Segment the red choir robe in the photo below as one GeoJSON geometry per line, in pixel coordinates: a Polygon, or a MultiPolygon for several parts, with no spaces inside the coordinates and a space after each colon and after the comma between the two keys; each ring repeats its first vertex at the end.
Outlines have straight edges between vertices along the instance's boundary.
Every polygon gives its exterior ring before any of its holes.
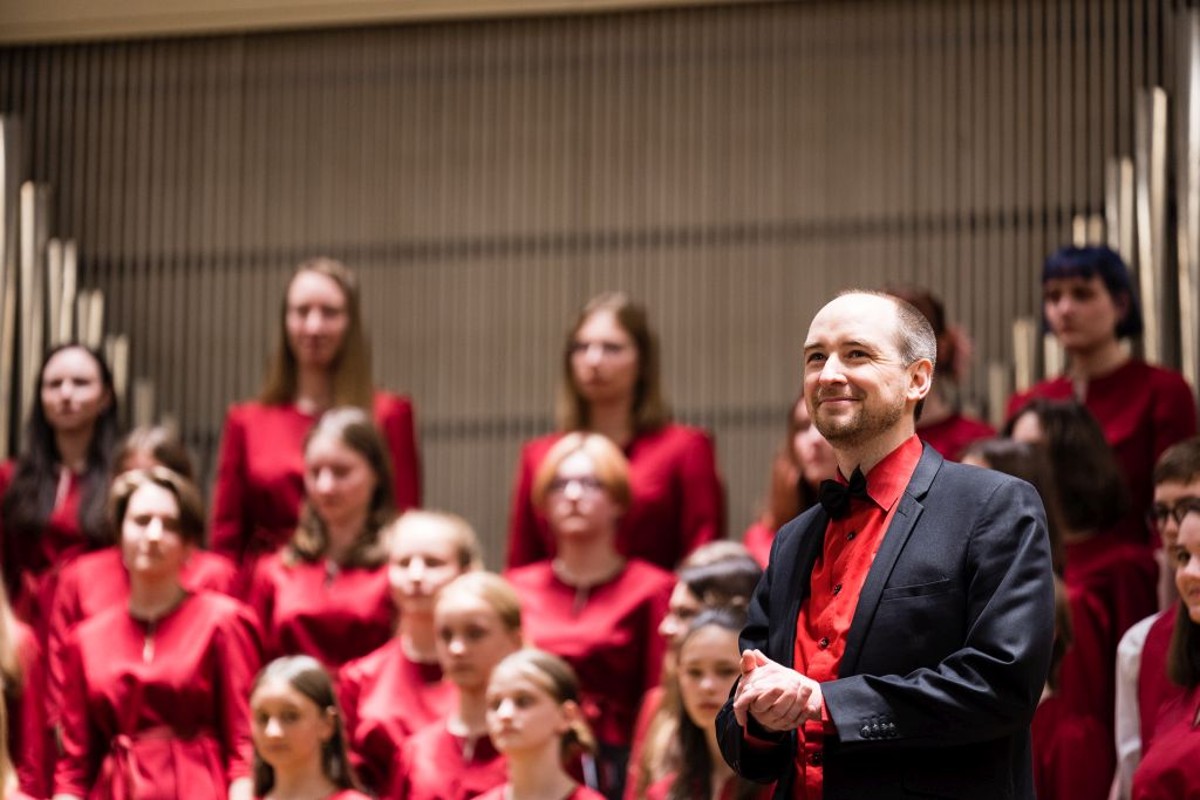
{"type": "Polygon", "coordinates": [[[55,791],[85,798],[104,797],[158,800],[225,798],[230,781],[249,776],[253,750],[250,736],[248,695],[261,661],[257,627],[249,610],[232,598],[208,592],[187,595],[177,607],[152,624],[133,618],[125,607],[110,608],[78,624],[67,640],[61,728],[63,750],[55,771],[55,791]]]}
{"type": "Polygon", "coordinates": [[[285,655],[307,654],[314,657],[333,670],[384,645],[393,635],[397,615],[389,589],[386,566],[371,568],[350,567],[338,568],[325,558],[310,563],[302,561],[289,565],[282,551],[258,560],[248,592],[247,602],[255,612],[262,627],[266,661],[285,655]]]}
{"type": "Polygon", "coordinates": [[[1167,664],[1170,642],[1173,634],[1179,606],[1175,603],[1160,613],[1147,633],[1139,665],[1137,693],[1142,752],[1146,752],[1151,745],[1163,709],[1176,702],[1186,693],[1185,689],[1171,681],[1167,675],[1167,664]]]}
{"type": "Polygon", "coordinates": [[[1043,699],[1035,712],[1031,727],[1034,783],[1038,800],[1106,800],[1111,784],[1111,769],[1098,767],[1088,754],[1105,753],[1113,747],[1112,735],[1108,727],[1095,717],[1073,713],[1059,695],[1053,695],[1043,699]]]}
{"type": "MultiPolygon", "coordinates": [[[[574,790],[560,800],[605,800],[603,795],[581,784],[577,784],[574,790]]],[[[510,788],[508,784],[504,783],[478,796],[480,800],[508,800],[510,788]]]]}
{"type": "Polygon", "coordinates": [[[658,631],[675,581],[674,575],[645,562],[633,559],[612,579],[581,593],[557,578],[548,560],[509,571],[506,576],[522,599],[523,628],[530,643],[564,658],[575,669],[581,685],[581,706],[596,738],[601,744],[629,748],[640,700],[647,691],[658,684],[666,645],[658,631]]]}
{"type": "Polygon", "coordinates": [[[642,777],[641,758],[651,726],[662,705],[665,689],[660,685],[651,689],[644,695],[635,721],[624,793],[625,800],[638,800],[637,786],[642,777]]]}
{"type": "MultiPolygon", "coordinates": [[[[52,511],[39,537],[17,536],[14,532],[0,531],[4,580],[13,608],[20,617],[32,625],[39,638],[44,638],[46,621],[54,592],[58,570],[77,556],[86,552],[91,545],[80,527],[78,518],[83,486],[80,476],[70,472],[67,492],[61,501],[52,511]]],[[[7,493],[15,472],[16,462],[9,461],[0,466],[0,499],[7,493]]]]}
{"type": "MultiPolygon", "coordinates": [[[[291,405],[267,406],[254,401],[230,407],[226,419],[218,461],[212,511],[211,548],[240,564],[248,562],[247,576],[256,558],[275,551],[289,540],[295,529],[305,494],[303,442],[318,418],[291,405]]],[[[393,472],[396,507],[400,510],[420,505],[420,471],[412,404],[406,397],[378,391],[374,395],[374,418],[389,448],[393,472]]]]}
{"type": "Polygon", "coordinates": [[[396,772],[396,778],[391,791],[380,796],[394,800],[469,800],[505,783],[507,777],[505,760],[485,734],[474,742],[473,748],[467,748],[467,741],[450,733],[444,722],[439,721],[416,732],[403,744],[396,772]]]}
{"type": "MultiPolygon", "coordinates": [[[[58,722],[63,676],[63,649],[69,633],[81,621],[113,607],[125,607],[131,590],[120,547],[110,547],[82,555],[61,570],[49,614],[46,639],[48,659],[47,712],[52,725],[58,722]]],[[[237,568],[225,557],[206,551],[196,550],[187,561],[180,576],[180,583],[190,591],[211,591],[224,594],[231,594],[237,568]]]]}
{"type": "MultiPolygon", "coordinates": [[[[1123,527],[1138,541],[1146,541],[1145,514],[1153,500],[1153,468],[1159,457],[1168,447],[1196,434],[1197,430],[1195,401],[1188,385],[1177,372],[1150,365],[1137,359],[1130,359],[1110,374],[1093,379],[1087,383],[1083,403],[1099,423],[1130,488],[1133,508],[1123,527]]],[[[1031,390],[1010,397],[1006,417],[1011,418],[1033,398],[1070,399],[1075,397],[1072,380],[1065,375],[1036,384],[1031,390]]]]}
{"type": "Polygon", "coordinates": [[[53,776],[53,754],[56,747],[46,713],[46,667],[42,648],[33,630],[18,620],[14,620],[15,628],[10,633],[21,672],[20,686],[6,687],[4,694],[8,724],[8,751],[22,791],[34,797],[50,797],[53,776]]]}
{"type": "MultiPolygon", "coordinates": [[[[677,774],[673,772],[663,777],[649,786],[646,793],[646,800],[666,800],[669,796],[677,778],[677,774]]],[[[718,795],[718,800],[735,800],[736,780],[730,779],[724,782],[718,795]]],[[[761,787],[754,795],[755,800],[770,800],[774,793],[775,785],[771,784],[761,787]]],[[[708,800],[707,797],[700,800],[708,800]]]]}
{"type": "Polygon", "coordinates": [[[1196,723],[1200,710],[1200,687],[1192,687],[1162,708],[1151,745],[1143,750],[1143,757],[1133,777],[1132,800],[1200,800],[1200,727],[1196,723]]]}
{"type": "Polygon", "coordinates": [[[393,784],[395,767],[402,745],[415,731],[444,718],[452,711],[457,700],[457,689],[444,679],[439,665],[414,662],[405,653],[398,636],[371,653],[347,663],[338,674],[338,691],[351,761],[360,779],[369,788],[381,793],[393,784]]]}
{"type": "Polygon", "coordinates": [[[774,541],[776,530],[761,521],[757,521],[747,528],[743,536],[743,544],[752,557],[765,569],[769,560],[770,551],[774,541]]]}
{"type": "MultiPolygon", "coordinates": [[[[660,429],[638,435],[623,450],[629,462],[629,478],[633,501],[622,519],[617,540],[618,550],[632,558],[639,558],[669,570],[700,545],[722,538],[725,530],[725,492],[716,467],[714,446],[709,435],[699,429],[670,423],[660,429]]],[[[563,436],[560,432],[529,441],[522,447],[513,497],[508,538],[507,568],[514,568],[550,558],[555,554],[554,538],[543,515],[532,505],[531,494],[536,471],[551,447],[563,436]]]]}
{"type": "Polygon", "coordinates": [[[957,461],[961,460],[964,451],[968,446],[977,441],[996,436],[995,428],[982,421],[956,412],[950,416],[933,424],[918,426],[917,434],[921,440],[930,445],[946,459],[957,461]]]}
{"type": "MultiPolygon", "coordinates": [[[[1103,533],[1082,541],[1067,543],[1064,579],[1071,613],[1074,641],[1062,660],[1059,696],[1055,704],[1064,707],[1055,711],[1054,722],[1075,733],[1070,741],[1085,749],[1075,752],[1066,740],[1055,742],[1055,754],[1069,762],[1081,761],[1088,764],[1089,770],[1109,785],[1116,765],[1115,730],[1116,654],[1121,637],[1129,627],[1154,612],[1157,605],[1156,591],[1158,567],[1148,548],[1113,533],[1103,533]],[[1088,730],[1093,723],[1101,725],[1106,733],[1096,742],[1090,742],[1077,731],[1088,730]]],[[[1066,765],[1047,767],[1051,771],[1072,769],[1066,765]]],[[[1052,720],[1047,719],[1042,724],[1049,729],[1052,720]]]]}
{"type": "Polygon", "coordinates": [[[353,789],[343,789],[336,791],[332,794],[326,796],[323,800],[374,800],[371,796],[353,789]]]}

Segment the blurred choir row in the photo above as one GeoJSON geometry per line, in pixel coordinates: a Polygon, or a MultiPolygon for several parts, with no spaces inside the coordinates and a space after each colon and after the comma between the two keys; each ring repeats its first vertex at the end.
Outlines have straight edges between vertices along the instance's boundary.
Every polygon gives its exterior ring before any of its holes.
{"type": "MultiPolygon", "coordinates": [[[[437,798],[742,798],[770,796],[771,788],[746,783],[725,765],[716,747],[715,718],[739,673],[738,635],[778,527],[816,502],[818,485],[837,474],[833,454],[797,398],[772,466],[764,511],[740,544],[724,540],[724,494],[709,434],[673,421],[659,382],[659,350],[644,309],[618,293],[597,296],[582,309],[565,339],[557,431],[523,446],[515,479],[504,576],[483,570],[476,533],[455,514],[423,510],[412,403],[373,386],[356,277],[339,262],[316,258],[299,265],[282,298],[280,338],[258,399],[230,407],[208,514],[187,453],[168,428],[139,428],[120,438],[110,373],[100,356],[76,344],[46,354],[20,457],[0,470],[0,530],[6,598],[0,598],[0,668],[7,753],[0,753],[0,785],[8,798],[437,798]]],[[[1033,725],[1038,798],[1182,797],[1170,787],[1200,786],[1200,742],[1192,732],[1200,702],[1200,451],[1193,394],[1180,375],[1133,358],[1123,340],[1141,332],[1137,300],[1124,262],[1106,248],[1066,248],[1048,258],[1043,275],[1045,322],[1069,355],[1068,371],[1012,399],[1003,435],[962,413],[956,389],[969,360],[969,340],[927,291],[894,289],[929,318],[938,336],[938,368],[917,432],[944,456],[1015,474],[1036,485],[1047,509],[1059,589],[1056,659],[1033,725]]]]}

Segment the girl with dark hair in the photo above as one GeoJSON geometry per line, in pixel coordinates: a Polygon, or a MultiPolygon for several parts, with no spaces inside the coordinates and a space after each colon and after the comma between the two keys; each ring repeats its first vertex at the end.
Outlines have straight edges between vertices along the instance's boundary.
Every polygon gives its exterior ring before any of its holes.
{"type": "Polygon", "coordinates": [[[744,800],[770,797],[774,790],[738,777],[722,756],[717,740],[716,718],[740,673],[739,633],[745,622],[745,614],[728,609],[716,609],[702,612],[690,625],[680,644],[677,683],[681,701],[675,727],[678,758],[672,771],[651,785],[645,795],[651,800],[687,800],[717,798],[721,800],[744,800]]]}
{"type": "Polygon", "coordinates": [[[693,553],[681,566],[659,632],[669,644],[664,658],[662,683],[648,691],[643,698],[636,724],[624,797],[628,800],[644,798],[648,787],[668,772],[678,758],[676,728],[681,707],[676,676],[679,646],[690,625],[697,616],[709,610],[723,609],[744,615],[763,570],[744,548],[728,541],[708,544],[693,553]]]}
{"type": "Polygon", "coordinates": [[[526,443],[522,449],[515,485],[509,529],[507,564],[509,569],[553,557],[557,543],[533,495],[535,476],[548,451],[568,432],[593,432],[606,436],[622,450],[629,463],[632,496],[619,531],[617,547],[626,556],[642,559],[669,570],[697,546],[724,537],[724,490],[717,472],[711,435],[701,430],[673,423],[660,387],[659,349],[644,308],[620,293],[605,293],[587,302],[567,336],[563,351],[558,411],[558,432],[526,443]]]}
{"type": "Polygon", "coordinates": [[[1128,505],[1128,496],[1120,471],[1100,427],[1085,407],[1074,401],[1055,401],[1038,398],[1011,420],[1005,430],[1016,439],[1042,445],[1050,457],[1062,513],[1065,562],[1064,575],[1074,632],[1074,644],[1064,657],[1061,670],[1062,719],[1072,716],[1099,720],[1107,733],[1096,748],[1081,742],[1076,750],[1060,749],[1065,759],[1085,759],[1093,772],[1110,782],[1115,766],[1115,732],[1116,652],[1121,637],[1129,627],[1154,612],[1157,606],[1157,567],[1149,548],[1115,532],[1128,505]]]}
{"type": "Polygon", "coordinates": [[[1117,253],[1106,247],[1064,247],[1048,257],[1042,272],[1044,327],[1055,335],[1069,357],[1065,374],[1044,381],[1010,399],[1007,414],[1011,420],[1032,398],[1075,399],[1083,403],[1099,424],[1129,488],[1131,504],[1128,533],[1137,541],[1147,543],[1147,532],[1143,519],[1151,504],[1153,492],[1152,472],[1157,459],[1170,445],[1196,434],[1196,405],[1191,390],[1179,374],[1131,357],[1119,340],[1139,336],[1143,329],[1140,309],[1127,266],[1117,253]]]}
{"type": "Polygon", "coordinates": [[[378,649],[343,666],[338,679],[348,742],[356,772],[367,787],[379,793],[392,785],[398,752],[408,737],[421,728],[447,716],[452,709],[456,698],[455,686],[444,678],[437,654],[434,606],[439,591],[461,574],[480,568],[480,547],[474,531],[462,517],[441,512],[409,510],[385,531],[385,543],[388,553],[388,575],[393,601],[401,614],[394,638],[378,649]]]}
{"type": "Polygon", "coordinates": [[[743,540],[746,547],[761,566],[765,568],[776,531],[786,523],[817,502],[821,481],[835,478],[837,467],[832,448],[812,423],[805,400],[802,393],[792,405],[788,416],[787,437],[773,459],[767,507],[762,517],[745,532],[743,540]]]}
{"type": "Polygon", "coordinates": [[[383,796],[400,800],[469,800],[505,782],[505,761],[488,734],[486,693],[491,675],[497,664],[523,646],[521,600],[511,585],[495,573],[471,572],[454,580],[437,597],[434,614],[438,655],[444,674],[458,688],[458,701],[447,717],[418,731],[404,742],[397,766],[395,786],[383,796]]]}
{"type": "Polygon", "coordinates": [[[251,730],[254,746],[254,796],[263,800],[368,800],[368,796],[359,791],[346,749],[346,738],[330,676],[316,659],[306,656],[292,656],[273,660],[257,676],[250,694],[251,730]]]}
{"type": "Polygon", "coordinates": [[[565,658],[580,677],[587,719],[598,740],[598,787],[609,797],[621,795],[639,702],[647,691],[659,683],[665,644],[657,629],[665,614],[674,576],[649,563],[624,556],[616,547],[618,523],[630,500],[627,463],[621,452],[606,436],[573,432],[556,443],[540,466],[533,483],[533,501],[545,514],[556,541],[557,557],[508,571],[507,576],[523,598],[526,627],[532,644],[565,658]]]}
{"type": "Polygon", "coordinates": [[[391,475],[385,443],[366,412],[350,407],[327,411],[309,433],[304,447],[306,499],[292,541],[274,554],[257,561],[248,593],[248,603],[256,612],[263,628],[267,656],[308,654],[332,669],[371,652],[390,640],[395,624],[395,608],[391,601],[381,532],[394,516],[391,475]]]}
{"type": "Polygon", "coordinates": [[[487,689],[487,725],[490,738],[507,762],[507,782],[481,795],[481,800],[540,800],[544,798],[558,798],[562,800],[602,800],[603,796],[576,781],[569,773],[582,754],[592,752],[594,744],[580,707],[578,680],[570,666],[561,658],[540,650],[523,649],[507,657],[493,670],[487,689]]]}
{"type": "Polygon", "coordinates": [[[994,436],[996,431],[986,423],[963,413],[959,391],[968,371],[972,346],[967,332],[958,326],[949,324],[945,307],[941,299],[924,289],[913,287],[887,289],[889,294],[910,304],[928,320],[935,334],[937,346],[935,377],[931,390],[921,406],[917,421],[917,435],[947,459],[960,460],[967,446],[976,441],[994,436]]]}
{"type": "Polygon", "coordinates": [[[278,341],[259,398],[230,408],[225,422],[213,499],[212,548],[244,567],[248,577],[254,561],[284,544],[294,532],[305,495],[304,441],[323,411],[339,406],[354,406],[372,414],[383,435],[392,469],[390,491],[399,510],[420,505],[420,469],[414,426],[413,406],[407,397],[376,390],[373,385],[368,344],[361,313],[359,287],[355,274],[340,262],[327,258],[312,258],[297,266],[281,302],[278,341]]]}
{"type": "Polygon", "coordinates": [[[1167,545],[1168,564],[1173,565],[1175,584],[1180,596],[1167,658],[1167,677],[1183,690],[1157,709],[1142,709],[1145,731],[1149,734],[1142,742],[1143,758],[1134,775],[1132,789],[1133,800],[1172,800],[1195,797],[1200,783],[1200,504],[1184,505],[1177,540],[1167,545]]]}
{"type": "Polygon", "coordinates": [[[112,452],[118,436],[118,417],[112,377],[101,356],[80,344],[66,344],[48,351],[39,371],[37,400],[33,405],[19,458],[0,467],[0,534],[5,585],[19,614],[33,625],[40,638],[43,634],[58,569],[77,555],[110,543],[104,515],[112,452]]]}
{"type": "Polygon", "coordinates": [[[115,480],[112,492],[113,522],[120,529],[122,551],[131,584],[128,604],[108,609],[76,625],[65,642],[61,718],[61,754],[55,770],[55,797],[59,799],[107,797],[242,800],[250,797],[251,748],[247,696],[260,662],[257,627],[249,610],[230,597],[208,592],[190,592],[180,581],[181,568],[204,533],[203,505],[194,487],[166,469],[128,472],[115,480]]]}

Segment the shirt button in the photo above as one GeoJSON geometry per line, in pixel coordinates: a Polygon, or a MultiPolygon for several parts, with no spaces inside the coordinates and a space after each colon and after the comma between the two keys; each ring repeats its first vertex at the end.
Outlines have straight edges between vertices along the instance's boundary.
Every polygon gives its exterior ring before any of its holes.
{"type": "Polygon", "coordinates": [[[842,584],[838,583],[833,588],[833,593],[835,596],[840,594],[842,588],[842,584]]]}
{"type": "Polygon", "coordinates": [[[818,643],[818,647],[823,650],[828,648],[830,644],[830,640],[826,637],[822,637],[818,643]]]}
{"type": "Polygon", "coordinates": [[[856,537],[857,533],[856,531],[850,531],[847,535],[846,540],[851,541],[856,537]]]}
{"type": "Polygon", "coordinates": [[[813,766],[818,767],[822,765],[823,760],[821,751],[816,751],[811,753],[809,757],[809,763],[813,766]]]}

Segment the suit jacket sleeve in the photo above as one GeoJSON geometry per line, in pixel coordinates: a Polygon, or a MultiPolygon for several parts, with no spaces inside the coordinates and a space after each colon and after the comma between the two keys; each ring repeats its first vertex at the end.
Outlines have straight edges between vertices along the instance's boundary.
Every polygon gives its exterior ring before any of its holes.
{"type": "MultiPolygon", "coordinates": [[[[970,530],[961,588],[965,595],[966,634],[962,647],[934,664],[905,674],[857,674],[822,684],[825,703],[843,747],[940,746],[998,739],[1029,725],[1048,672],[1053,632],[1053,591],[1044,512],[1034,489],[1022,481],[1006,480],[993,486],[970,530]]],[[[888,637],[902,648],[904,632],[875,630],[867,634],[888,637]]],[[[954,526],[955,520],[938,520],[936,524],[954,526]]]]}
{"type": "MultiPolygon", "coordinates": [[[[741,777],[761,783],[768,783],[779,780],[791,769],[796,746],[794,733],[779,734],[767,731],[750,718],[748,725],[755,741],[750,741],[746,735],[747,731],[738,724],[732,710],[732,702],[727,702],[719,713],[717,721],[718,740],[725,760],[741,777]]],[[[792,563],[780,569],[777,565],[791,558],[793,548],[789,548],[788,556],[777,558],[778,551],[790,535],[800,535],[795,529],[801,522],[793,521],[775,536],[768,566],[753,594],[748,611],[747,622],[740,639],[740,646],[743,650],[756,649],[768,654],[768,633],[771,617],[772,582],[777,572],[792,573],[792,563]]],[[[777,624],[785,623],[783,616],[788,609],[775,610],[777,624]]],[[[735,696],[738,683],[730,691],[730,701],[735,696]]]]}

